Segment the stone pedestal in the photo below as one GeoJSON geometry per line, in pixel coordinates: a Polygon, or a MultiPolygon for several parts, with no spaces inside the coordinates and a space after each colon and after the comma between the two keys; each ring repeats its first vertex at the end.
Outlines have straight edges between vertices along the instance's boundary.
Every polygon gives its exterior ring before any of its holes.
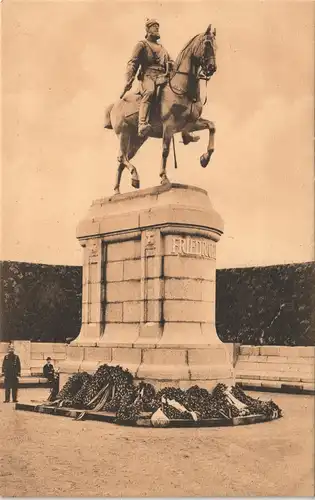
{"type": "Polygon", "coordinates": [[[84,250],[82,305],[82,327],[79,337],[67,348],[67,361],[61,365],[61,372],[70,374],[76,371],[95,371],[101,363],[118,364],[128,369],[140,380],[144,379],[157,385],[173,385],[185,388],[197,384],[211,389],[218,381],[233,383],[233,368],[227,348],[218,338],[215,326],[216,252],[216,245],[223,231],[223,220],[213,209],[206,191],[196,187],[177,184],[162,186],[94,201],[86,218],[78,226],[77,236],[84,250]]]}

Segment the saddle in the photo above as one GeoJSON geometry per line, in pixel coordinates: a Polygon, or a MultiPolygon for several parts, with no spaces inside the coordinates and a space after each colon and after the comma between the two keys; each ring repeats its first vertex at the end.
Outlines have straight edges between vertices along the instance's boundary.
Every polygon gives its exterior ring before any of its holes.
{"type": "MultiPolygon", "coordinates": [[[[168,82],[168,74],[166,73],[158,76],[155,82],[155,90],[153,98],[151,105],[151,109],[150,116],[160,114],[161,94],[162,90],[168,82]]],[[[124,103],[124,111],[125,117],[128,117],[139,112],[140,105],[141,99],[141,91],[139,90],[136,92],[127,92],[125,96],[121,99],[124,103]]]]}
{"type": "Polygon", "coordinates": [[[156,83],[157,90],[162,88],[167,84],[169,80],[170,74],[173,68],[173,61],[167,61],[166,66],[166,71],[165,73],[158,76],[155,83],[156,83]]]}

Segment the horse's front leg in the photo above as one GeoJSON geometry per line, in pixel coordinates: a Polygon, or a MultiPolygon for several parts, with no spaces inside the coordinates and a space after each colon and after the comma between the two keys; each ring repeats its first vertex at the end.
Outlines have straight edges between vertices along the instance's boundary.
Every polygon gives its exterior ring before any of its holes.
{"type": "Polygon", "coordinates": [[[200,158],[200,163],[203,168],[207,166],[210,160],[211,156],[214,151],[214,144],[215,126],[213,122],[203,118],[199,118],[196,122],[189,123],[185,128],[185,132],[190,132],[199,131],[207,129],[209,130],[209,138],[208,143],[207,150],[200,158]]]}
{"type": "Polygon", "coordinates": [[[162,161],[160,173],[161,180],[161,184],[169,183],[169,180],[166,173],[166,168],[167,160],[169,155],[171,139],[172,139],[173,133],[172,129],[169,127],[165,127],[163,131],[163,135],[162,156],[162,161]]]}

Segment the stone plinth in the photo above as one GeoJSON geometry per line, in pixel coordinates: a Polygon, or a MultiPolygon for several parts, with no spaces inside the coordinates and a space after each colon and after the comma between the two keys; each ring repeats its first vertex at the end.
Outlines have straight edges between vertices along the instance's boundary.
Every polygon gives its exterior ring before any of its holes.
{"type": "Polygon", "coordinates": [[[127,368],[139,379],[144,379],[159,385],[175,385],[186,387],[196,384],[210,388],[219,381],[233,382],[233,369],[228,351],[217,335],[215,325],[216,245],[223,231],[223,220],[213,209],[206,191],[196,187],[177,184],[162,186],[94,201],[86,218],[78,226],[77,236],[84,250],[82,306],[82,328],[79,336],[71,345],[66,362],[61,364],[63,373],[72,373],[77,370],[93,371],[102,363],[119,364],[127,368]]]}

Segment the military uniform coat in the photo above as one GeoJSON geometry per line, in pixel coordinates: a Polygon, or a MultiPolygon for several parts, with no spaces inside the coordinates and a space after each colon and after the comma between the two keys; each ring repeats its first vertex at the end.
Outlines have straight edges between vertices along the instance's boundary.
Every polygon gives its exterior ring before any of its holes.
{"type": "Polygon", "coordinates": [[[52,364],[50,364],[46,363],[43,368],[43,373],[44,377],[48,379],[50,382],[54,380],[54,368],[52,364]]]}
{"type": "Polygon", "coordinates": [[[147,76],[154,80],[162,73],[165,73],[167,69],[167,63],[171,60],[169,55],[165,48],[161,45],[147,40],[142,40],[136,44],[131,57],[127,65],[126,82],[127,84],[133,81],[138,70],[140,68],[138,79],[141,81],[147,76]]]}
{"type": "Polygon", "coordinates": [[[20,361],[19,356],[13,353],[9,353],[4,356],[2,367],[2,371],[4,374],[5,379],[11,380],[15,380],[20,376],[21,370],[21,365],[20,361]]]}

